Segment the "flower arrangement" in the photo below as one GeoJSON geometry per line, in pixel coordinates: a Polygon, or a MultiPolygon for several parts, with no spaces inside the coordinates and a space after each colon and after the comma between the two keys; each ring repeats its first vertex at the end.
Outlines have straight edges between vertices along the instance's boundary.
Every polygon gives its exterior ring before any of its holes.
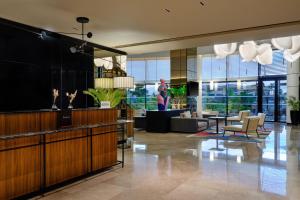
{"type": "Polygon", "coordinates": [[[52,109],[58,109],[58,107],[56,105],[56,100],[59,95],[59,90],[57,89],[53,89],[52,92],[53,100],[52,109]]]}
{"type": "Polygon", "coordinates": [[[73,108],[72,103],[75,98],[77,94],[77,90],[73,93],[66,92],[66,95],[69,99],[69,104],[68,108],[72,109],[73,108]]]}

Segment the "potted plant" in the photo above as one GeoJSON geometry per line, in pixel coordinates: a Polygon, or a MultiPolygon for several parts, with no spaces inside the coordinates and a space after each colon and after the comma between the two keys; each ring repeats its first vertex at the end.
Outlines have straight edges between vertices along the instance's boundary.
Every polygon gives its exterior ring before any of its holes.
{"type": "Polygon", "coordinates": [[[173,99],[173,103],[176,105],[177,109],[181,109],[182,106],[185,102],[186,104],[186,98],[187,90],[186,85],[182,85],[184,86],[170,88],[169,91],[170,94],[173,99]]]}
{"type": "Polygon", "coordinates": [[[123,93],[121,90],[117,89],[111,90],[113,89],[104,89],[100,88],[94,89],[91,88],[86,91],[83,91],[84,94],[92,96],[94,100],[96,105],[100,107],[101,105],[101,101],[109,101],[110,103],[110,107],[113,108],[117,106],[120,103],[123,98],[123,93]]]}
{"type": "Polygon", "coordinates": [[[295,98],[294,96],[290,96],[287,100],[288,105],[290,108],[290,116],[292,124],[295,125],[299,124],[300,108],[300,101],[295,98]]]}

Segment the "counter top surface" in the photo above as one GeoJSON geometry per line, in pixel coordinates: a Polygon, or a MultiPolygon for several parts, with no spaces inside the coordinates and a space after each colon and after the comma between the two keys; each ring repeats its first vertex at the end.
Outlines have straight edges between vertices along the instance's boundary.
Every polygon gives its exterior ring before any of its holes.
{"type": "MultiPolygon", "coordinates": [[[[33,113],[37,112],[35,113],[42,112],[58,112],[62,110],[60,109],[56,110],[50,109],[42,109],[38,110],[27,110],[11,111],[0,111],[0,114],[10,114],[27,113],[33,113]]],[[[113,108],[104,108],[94,107],[91,107],[87,108],[80,108],[72,109],[73,111],[88,110],[100,110],[115,109],[113,108]]]]}
{"type": "Polygon", "coordinates": [[[105,123],[101,123],[89,125],[76,126],[72,126],[54,130],[44,131],[35,132],[19,133],[11,135],[0,135],[0,140],[6,140],[18,138],[23,137],[37,136],[40,135],[53,134],[61,132],[76,130],[84,129],[88,129],[102,127],[116,125],[121,125],[134,122],[132,121],[134,120],[119,120],[115,122],[105,123]]]}

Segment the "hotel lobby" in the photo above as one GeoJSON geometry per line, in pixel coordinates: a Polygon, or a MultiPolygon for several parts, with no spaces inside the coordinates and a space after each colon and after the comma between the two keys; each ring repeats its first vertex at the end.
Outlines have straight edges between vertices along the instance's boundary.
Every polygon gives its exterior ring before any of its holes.
{"type": "Polygon", "coordinates": [[[274,199],[300,200],[300,25],[299,2],[295,0],[240,1],[236,0],[217,1],[213,0],[189,1],[170,0],[160,1],[103,1],[89,0],[82,2],[50,0],[2,0],[0,6],[0,113],[0,199],[63,199],[99,199],[103,200],[134,199],[160,200],[185,199],[255,199],[259,200],[274,199]]]}

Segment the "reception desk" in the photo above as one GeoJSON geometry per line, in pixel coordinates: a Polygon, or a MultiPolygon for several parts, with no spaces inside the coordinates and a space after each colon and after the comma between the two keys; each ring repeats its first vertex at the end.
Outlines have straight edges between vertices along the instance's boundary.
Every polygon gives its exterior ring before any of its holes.
{"type": "Polygon", "coordinates": [[[170,118],[175,116],[179,116],[180,114],[181,113],[185,111],[186,110],[168,110],[166,111],[147,111],[146,114],[146,131],[149,132],[156,132],[165,133],[170,131],[170,118]]]}
{"type": "Polygon", "coordinates": [[[117,132],[118,125],[126,122],[117,122],[117,110],[113,109],[80,109],[76,110],[72,110],[72,125],[67,127],[58,127],[59,111],[50,111],[50,110],[8,113],[0,113],[0,199],[10,199],[36,192],[46,191],[49,188],[98,172],[118,164],[117,157],[117,132]]]}

